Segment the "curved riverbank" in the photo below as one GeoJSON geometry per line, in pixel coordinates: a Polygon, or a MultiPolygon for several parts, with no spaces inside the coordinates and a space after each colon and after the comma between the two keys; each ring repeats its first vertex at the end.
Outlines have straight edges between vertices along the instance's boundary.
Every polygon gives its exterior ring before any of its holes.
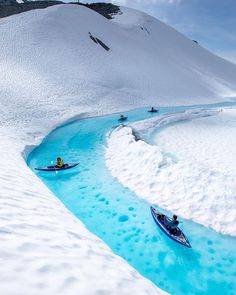
{"type": "Polygon", "coordinates": [[[234,154],[236,121],[235,110],[225,109],[214,110],[192,110],[181,113],[166,115],[132,124],[128,127],[114,131],[108,140],[108,147],[106,153],[106,163],[113,176],[118,178],[121,183],[133,191],[139,196],[179,215],[186,219],[190,219],[225,234],[236,235],[236,215],[235,208],[236,204],[235,193],[236,188],[235,183],[236,178],[234,160],[236,158],[234,154]],[[196,129],[185,133],[181,131],[191,119],[196,129]],[[133,131],[140,136],[153,144],[151,145],[143,141],[134,141],[133,131]],[[191,142],[191,136],[195,138],[195,142],[191,142]],[[169,130],[170,136],[164,136],[169,130]],[[195,149],[194,159],[191,153],[195,149]],[[187,153],[191,156],[185,160],[187,153]],[[216,153],[221,150],[221,154],[216,153]]]}
{"type": "MultiPolygon", "coordinates": [[[[105,241],[114,252],[122,257],[144,276],[166,291],[176,294],[221,294],[229,290],[236,290],[234,265],[236,258],[233,250],[236,246],[236,239],[220,235],[197,224],[185,221],[180,225],[194,248],[186,249],[161,234],[156,227],[150,213],[150,204],[119,184],[110,174],[106,167],[104,159],[104,146],[106,142],[106,134],[117,126],[117,114],[104,117],[86,119],[62,126],[52,132],[40,146],[34,150],[29,159],[30,167],[42,166],[43,163],[49,162],[55,158],[55,153],[60,155],[66,160],[77,161],[81,163],[77,170],[65,173],[53,174],[38,173],[38,175],[71,212],[85,224],[88,229],[105,241]]],[[[129,122],[142,120],[151,116],[145,108],[128,113],[129,122]]],[[[174,112],[173,108],[165,108],[164,112],[174,112]]],[[[164,113],[162,108],[159,113],[164,113]]]]}

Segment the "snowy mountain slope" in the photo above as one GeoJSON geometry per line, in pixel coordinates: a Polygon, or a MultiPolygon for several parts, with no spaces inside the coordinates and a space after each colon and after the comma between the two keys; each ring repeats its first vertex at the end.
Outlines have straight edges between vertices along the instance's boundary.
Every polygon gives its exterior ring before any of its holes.
{"type": "Polygon", "coordinates": [[[100,294],[104,293],[117,294],[117,288],[122,295],[132,292],[140,294],[157,294],[159,290],[139,275],[121,259],[113,254],[102,242],[84,228],[56,199],[25,164],[22,154],[26,146],[36,145],[51,129],[62,122],[76,115],[84,116],[107,113],[151,104],[192,104],[225,100],[235,95],[236,69],[234,65],[216,57],[161,23],[146,15],[124,9],[125,13],[113,22],[86,8],[75,5],[60,5],[42,10],[36,10],[5,18],[0,20],[0,33],[1,37],[0,50],[0,141],[1,162],[0,179],[1,213],[0,250],[1,266],[4,271],[0,276],[1,289],[7,294],[76,294],[100,294]],[[89,32],[111,48],[108,52],[89,38],[89,32]],[[127,13],[134,22],[127,24],[127,13]]]}
{"type": "MultiPolygon", "coordinates": [[[[32,117],[32,110],[20,109],[28,100],[47,101],[49,97],[56,101],[58,105],[65,100],[87,110],[91,110],[91,105],[96,102],[106,111],[108,106],[112,104],[118,108],[122,105],[129,107],[151,104],[193,104],[225,100],[236,95],[236,66],[222,59],[215,56],[167,26],[151,17],[136,12],[131,10],[129,18],[136,20],[134,26],[125,27],[110,21],[89,9],[75,5],[61,5],[47,9],[32,11],[0,20],[2,41],[0,51],[0,60],[1,71],[0,75],[1,103],[6,104],[13,101],[18,104],[19,113],[25,112],[25,116],[32,117]],[[89,38],[89,31],[110,47],[109,53],[89,38]],[[137,26],[137,21],[140,26],[148,30],[143,30],[137,26]]],[[[123,18],[127,19],[127,9],[123,18]]],[[[3,118],[8,121],[9,114],[3,118]]]]}

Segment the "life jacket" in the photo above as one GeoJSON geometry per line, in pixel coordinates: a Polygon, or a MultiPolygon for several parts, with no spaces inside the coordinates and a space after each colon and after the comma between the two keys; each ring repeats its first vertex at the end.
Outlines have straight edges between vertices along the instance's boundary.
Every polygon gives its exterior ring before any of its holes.
{"type": "Polygon", "coordinates": [[[171,228],[173,230],[177,228],[179,224],[179,221],[177,220],[172,220],[169,224],[169,228],[171,228]]]}
{"type": "Polygon", "coordinates": [[[58,163],[56,165],[59,167],[63,167],[64,165],[64,161],[62,159],[56,162],[58,163]]]}

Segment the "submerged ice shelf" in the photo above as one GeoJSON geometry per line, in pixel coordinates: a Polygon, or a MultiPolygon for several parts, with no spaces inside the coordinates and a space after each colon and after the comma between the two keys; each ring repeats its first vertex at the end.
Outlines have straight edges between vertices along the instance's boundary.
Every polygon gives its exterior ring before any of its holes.
{"type": "MultiPolygon", "coordinates": [[[[165,237],[155,226],[150,213],[150,204],[119,184],[110,174],[105,165],[104,154],[104,146],[106,142],[106,134],[117,125],[117,114],[108,116],[81,120],[60,127],[53,131],[38,148],[33,151],[29,157],[28,162],[31,168],[49,163],[58,155],[62,156],[66,161],[78,161],[82,164],[73,170],[56,174],[37,173],[39,176],[63,203],[94,233],[104,240],[113,250],[117,254],[123,257],[143,275],[168,292],[176,294],[235,294],[236,288],[236,273],[235,269],[236,257],[236,239],[231,237],[221,235],[200,225],[185,220],[181,227],[188,237],[193,248],[186,249],[165,237]]],[[[145,109],[129,112],[129,121],[135,121],[147,118],[151,116],[145,109]]],[[[181,110],[180,108],[161,109],[160,113],[181,110]]]]}

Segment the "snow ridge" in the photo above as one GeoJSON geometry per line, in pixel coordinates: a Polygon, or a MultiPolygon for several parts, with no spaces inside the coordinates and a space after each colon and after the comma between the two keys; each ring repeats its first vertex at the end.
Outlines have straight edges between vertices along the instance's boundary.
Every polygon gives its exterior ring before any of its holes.
{"type": "Polygon", "coordinates": [[[111,172],[122,184],[135,192],[138,196],[147,199],[150,203],[154,203],[187,219],[191,219],[224,234],[236,236],[235,226],[236,222],[236,199],[235,148],[236,140],[235,136],[236,116],[236,110],[192,110],[180,113],[166,115],[138,122],[123,128],[118,128],[112,132],[108,140],[108,146],[106,152],[106,163],[111,172]],[[150,145],[142,140],[138,140],[134,137],[133,132],[143,139],[147,139],[154,130],[162,130],[155,134],[155,145],[150,145]],[[192,128],[183,128],[189,124],[187,120],[191,120],[192,128]],[[185,122],[184,124],[170,125],[174,122],[185,122]],[[172,126],[164,129],[159,128],[168,125],[172,126]]]}

